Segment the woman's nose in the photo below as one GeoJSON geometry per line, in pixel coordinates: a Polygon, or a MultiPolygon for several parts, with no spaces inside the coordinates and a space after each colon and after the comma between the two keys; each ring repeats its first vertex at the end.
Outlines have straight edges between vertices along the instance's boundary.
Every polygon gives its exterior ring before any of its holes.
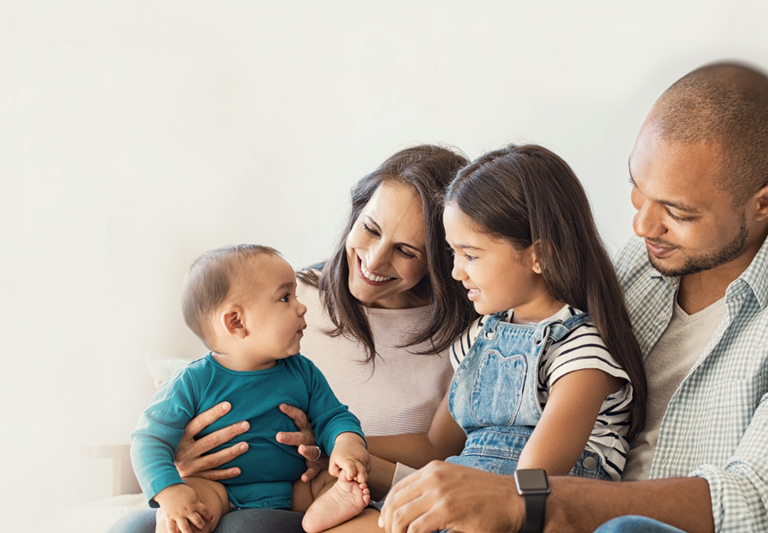
{"type": "Polygon", "coordinates": [[[366,268],[372,272],[377,272],[385,270],[388,265],[389,259],[389,255],[385,246],[379,242],[369,247],[365,256],[366,268]]]}

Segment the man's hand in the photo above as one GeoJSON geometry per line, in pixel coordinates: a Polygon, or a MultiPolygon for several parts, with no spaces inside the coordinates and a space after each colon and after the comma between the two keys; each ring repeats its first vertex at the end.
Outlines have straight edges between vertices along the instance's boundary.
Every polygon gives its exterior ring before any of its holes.
{"type": "Polygon", "coordinates": [[[242,421],[214,432],[198,440],[193,438],[205,428],[223,416],[230,412],[231,407],[228,402],[222,402],[192,419],[187,425],[178,447],[174,461],[177,469],[181,477],[195,476],[211,480],[219,480],[233,478],[240,474],[240,469],[236,468],[217,470],[215,468],[230,461],[245,452],[248,448],[247,443],[240,443],[210,455],[203,456],[203,454],[241,434],[249,428],[248,422],[242,421]]]}
{"type": "Polygon", "coordinates": [[[302,481],[307,482],[314,478],[320,472],[326,469],[328,465],[328,460],[324,457],[318,457],[319,448],[317,448],[315,437],[305,413],[296,407],[286,404],[282,404],[278,407],[282,412],[291,418],[299,431],[293,433],[281,432],[277,433],[276,439],[279,443],[298,447],[298,451],[306,460],[307,470],[301,477],[302,481]]]}
{"type": "Polygon", "coordinates": [[[160,504],[165,520],[167,533],[193,533],[192,525],[196,530],[202,530],[215,519],[214,515],[199,499],[195,490],[184,484],[177,484],[166,487],[153,498],[160,504]]]}
{"type": "Polygon", "coordinates": [[[379,526],[384,528],[387,533],[428,533],[442,529],[451,528],[464,533],[475,533],[518,532],[522,526],[524,518],[524,503],[517,493],[514,480],[511,476],[502,476],[463,466],[434,461],[425,467],[405,478],[394,487],[387,497],[379,519],[379,526]]]}
{"type": "Polygon", "coordinates": [[[366,447],[364,439],[356,433],[347,432],[339,434],[336,438],[333,451],[330,458],[329,473],[335,477],[338,477],[343,474],[349,481],[354,480],[360,483],[365,483],[368,477],[368,473],[371,467],[371,460],[366,447]]]}

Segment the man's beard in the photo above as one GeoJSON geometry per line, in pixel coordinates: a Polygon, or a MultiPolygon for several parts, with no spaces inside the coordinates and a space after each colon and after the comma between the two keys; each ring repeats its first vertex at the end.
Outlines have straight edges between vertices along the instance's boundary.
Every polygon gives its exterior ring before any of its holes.
{"type": "Polygon", "coordinates": [[[748,235],[746,224],[746,218],[742,215],[739,231],[735,238],[715,252],[704,254],[699,256],[686,258],[683,265],[677,269],[665,268],[657,263],[655,258],[649,251],[649,259],[653,267],[662,274],[669,277],[677,277],[689,275],[712,269],[728,262],[737,256],[743,251],[748,235]]]}

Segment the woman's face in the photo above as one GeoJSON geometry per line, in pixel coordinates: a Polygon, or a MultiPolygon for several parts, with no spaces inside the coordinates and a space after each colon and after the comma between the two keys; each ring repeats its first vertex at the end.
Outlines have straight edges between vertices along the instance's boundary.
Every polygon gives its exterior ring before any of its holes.
{"type": "Polygon", "coordinates": [[[427,273],[426,244],[423,209],[420,200],[411,186],[394,180],[388,180],[381,184],[361,212],[346,240],[346,250],[349,269],[349,288],[352,295],[366,306],[395,309],[415,307],[427,304],[428,299],[415,288],[427,273]]]}

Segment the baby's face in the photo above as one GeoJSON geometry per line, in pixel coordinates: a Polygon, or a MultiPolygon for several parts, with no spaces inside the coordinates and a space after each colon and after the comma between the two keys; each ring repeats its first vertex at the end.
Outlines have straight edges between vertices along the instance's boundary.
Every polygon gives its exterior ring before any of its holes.
{"type": "Polygon", "coordinates": [[[278,256],[263,256],[252,263],[242,282],[247,285],[243,288],[244,297],[242,303],[247,332],[246,349],[248,359],[264,361],[282,359],[298,353],[300,349],[300,343],[306,324],[304,317],[307,308],[296,299],[296,279],[294,271],[286,260],[278,256]]]}

